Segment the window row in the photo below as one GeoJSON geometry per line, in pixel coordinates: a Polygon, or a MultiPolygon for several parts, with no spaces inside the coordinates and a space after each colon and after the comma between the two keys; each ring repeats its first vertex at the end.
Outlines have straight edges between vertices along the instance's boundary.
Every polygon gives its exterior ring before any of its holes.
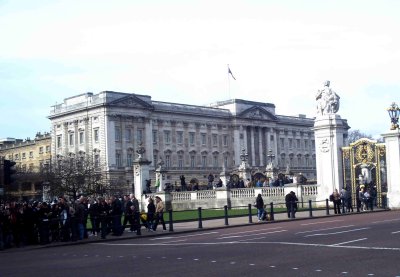
{"type": "MultiPolygon", "coordinates": [[[[185,138],[187,138],[187,143],[190,145],[196,145],[197,140],[198,138],[196,132],[188,132],[187,134],[182,131],[176,131],[174,133],[177,145],[184,143],[185,138]]],[[[219,144],[219,139],[220,135],[218,134],[207,135],[207,133],[199,133],[199,143],[204,146],[208,144],[217,147],[219,144]]],[[[161,139],[165,144],[169,144],[172,142],[172,138],[173,132],[169,130],[165,130],[161,133],[162,135],[161,139]]],[[[152,137],[153,144],[157,144],[159,141],[159,133],[157,130],[153,130],[152,137]]],[[[227,147],[229,144],[229,136],[225,133],[222,137],[222,145],[227,147]]]]}
{"type": "MultiPolygon", "coordinates": [[[[13,160],[18,160],[22,159],[23,160],[29,158],[29,159],[33,159],[34,157],[34,151],[29,151],[29,155],[28,157],[27,152],[18,153],[14,154],[10,154],[8,155],[8,159],[13,160]]],[[[38,154],[50,153],[51,149],[50,150],[50,146],[44,146],[46,147],[41,146],[39,149],[38,154]],[[45,153],[44,151],[45,148],[45,153]]]]}
{"type": "Polygon", "coordinates": [[[315,148],[315,141],[313,140],[312,139],[310,144],[310,140],[306,140],[287,138],[288,139],[282,138],[281,137],[279,142],[281,150],[282,149],[285,149],[285,145],[286,146],[290,149],[296,148],[297,149],[309,149],[311,145],[312,150],[313,149],[315,148]]]}
{"type": "MultiPolygon", "coordinates": [[[[183,154],[178,154],[174,162],[172,160],[172,154],[165,154],[163,158],[165,168],[176,167],[180,168],[189,167],[193,168],[198,166],[205,167],[221,167],[221,160],[220,156],[216,155],[211,156],[190,154],[187,161],[183,154]]],[[[116,167],[124,167],[123,160],[123,156],[121,151],[117,150],[115,155],[116,163],[116,167]]],[[[133,166],[133,161],[134,157],[133,153],[126,153],[126,166],[133,166]]],[[[227,167],[229,166],[228,160],[228,156],[223,156],[222,161],[224,166],[227,167]]],[[[153,161],[158,161],[159,157],[156,153],[153,157],[153,161]]]]}
{"type": "MultiPolygon", "coordinates": [[[[75,132],[70,132],[69,131],[67,139],[68,137],[67,145],[71,147],[76,145],[77,144],[82,145],[84,144],[86,139],[86,135],[85,131],[80,131],[76,138],[75,132]]],[[[94,128],[93,131],[93,142],[98,144],[99,140],[99,128],[94,128]]],[[[58,148],[62,148],[63,144],[63,135],[57,135],[56,140],[56,147],[58,148]]]]}

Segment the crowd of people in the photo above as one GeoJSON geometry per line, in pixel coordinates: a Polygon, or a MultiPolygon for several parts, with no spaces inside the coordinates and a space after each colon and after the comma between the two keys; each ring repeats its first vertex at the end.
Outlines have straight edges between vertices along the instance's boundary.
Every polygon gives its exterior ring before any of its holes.
{"type": "Polygon", "coordinates": [[[86,239],[90,236],[98,236],[103,239],[108,235],[121,236],[126,229],[130,232],[135,232],[140,236],[143,225],[148,232],[156,231],[158,224],[162,224],[163,230],[167,230],[163,216],[165,208],[162,199],[158,196],[148,199],[147,212],[139,211],[139,203],[133,194],[122,196],[114,196],[107,198],[100,197],[96,198],[81,196],[76,201],[68,201],[63,195],[51,202],[24,202],[8,201],[0,204],[0,250],[12,247],[21,247],[26,245],[43,244],[54,242],[76,241],[86,239]]]}
{"type": "MultiPolygon", "coordinates": [[[[356,200],[356,208],[357,212],[361,212],[369,210],[376,206],[377,194],[376,188],[373,186],[357,185],[355,194],[356,200]]],[[[336,188],[330,196],[330,201],[333,202],[334,208],[334,213],[337,214],[345,213],[354,212],[353,203],[352,192],[345,187],[343,187],[340,192],[336,188]]]]}

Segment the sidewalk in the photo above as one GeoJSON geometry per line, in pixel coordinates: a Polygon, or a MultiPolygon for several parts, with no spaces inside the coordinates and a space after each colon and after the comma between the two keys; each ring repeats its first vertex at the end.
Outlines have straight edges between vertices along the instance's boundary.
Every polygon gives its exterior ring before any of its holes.
{"type": "MultiPolygon", "coordinates": [[[[309,211],[301,211],[296,213],[296,219],[288,219],[286,212],[282,213],[274,213],[274,221],[263,221],[259,222],[256,215],[252,215],[252,223],[249,223],[249,216],[233,217],[228,218],[228,225],[226,225],[225,218],[202,220],[202,228],[199,228],[199,221],[194,221],[182,222],[173,224],[173,232],[169,231],[170,225],[166,222],[167,231],[162,231],[162,226],[158,226],[157,231],[153,232],[149,232],[144,228],[141,229],[141,235],[136,235],[136,232],[128,233],[128,227],[122,236],[113,236],[109,235],[106,239],[101,239],[100,236],[91,236],[88,238],[80,241],[60,242],[56,242],[44,245],[30,245],[18,248],[11,248],[0,252],[20,251],[45,248],[57,247],[71,245],[78,245],[90,243],[108,242],[121,240],[134,239],[145,237],[152,237],[194,232],[205,230],[209,230],[223,228],[228,228],[258,224],[273,224],[279,222],[298,220],[303,220],[313,218],[323,218],[337,216],[376,212],[389,211],[386,209],[379,209],[377,208],[372,211],[363,212],[359,213],[355,212],[335,215],[332,209],[329,210],[329,215],[326,214],[326,210],[313,210],[311,218],[309,211]]],[[[168,218],[168,214],[163,215],[167,221],[168,218]]]]}

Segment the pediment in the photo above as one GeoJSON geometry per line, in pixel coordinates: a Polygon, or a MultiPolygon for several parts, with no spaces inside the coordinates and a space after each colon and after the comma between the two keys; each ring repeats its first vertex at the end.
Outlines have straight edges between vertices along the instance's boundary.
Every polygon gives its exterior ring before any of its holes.
{"type": "Polygon", "coordinates": [[[263,120],[269,120],[276,121],[277,119],[275,115],[261,107],[257,106],[254,106],[250,108],[243,111],[239,114],[238,113],[238,117],[245,118],[263,120]]]}
{"type": "Polygon", "coordinates": [[[110,103],[111,106],[126,107],[138,108],[153,109],[154,107],[150,104],[144,101],[138,97],[134,95],[129,95],[116,100],[115,100],[111,102],[110,103]]]}

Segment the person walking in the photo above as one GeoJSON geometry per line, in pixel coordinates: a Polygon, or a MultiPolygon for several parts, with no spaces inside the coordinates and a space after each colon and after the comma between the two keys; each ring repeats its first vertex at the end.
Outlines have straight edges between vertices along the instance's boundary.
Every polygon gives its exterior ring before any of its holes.
{"type": "Polygon", "coordinates": [[[336,214],[341,214],[340,207],[341,199],[337,189],[336,188],[332,194],[333,196],[334,212],[336,214]]]}
{"type": "Polygon", "coordinates": [[[156,231],[158,224],[161,220],[161,222],[163,226],[163,230],[166,231],[166,227],[165,222],[163,217],[164,209],[164,204],[162,200],[159,196],[157,196],[155,197],[156,201],[156,218],[153,227],[153,231],[156,231]]]}
{"type": "Polygon", "coordinates": [[[147,206],[147,227],[148,231],[153,231],[153,228],[154,218],[156,210],[156,206],[155,206],[153,198],[149,198],[149,202],[147,206]]]}
{"type": "Polygon", "coordinates": [[[258,221],[259,223],[262,219],[264,211],[264,202],[262,197],[259,193],[256,199],[255,206],[257,209],[257,213],[258,221]]]}
{"type": "Polygon", "coordinates": [[[298,199],[294,192],[292,191],[285,196],[285,200],[287,211],[288,218],[295,218],[295,214],[297,210],[297,205],[298,199]]]}

